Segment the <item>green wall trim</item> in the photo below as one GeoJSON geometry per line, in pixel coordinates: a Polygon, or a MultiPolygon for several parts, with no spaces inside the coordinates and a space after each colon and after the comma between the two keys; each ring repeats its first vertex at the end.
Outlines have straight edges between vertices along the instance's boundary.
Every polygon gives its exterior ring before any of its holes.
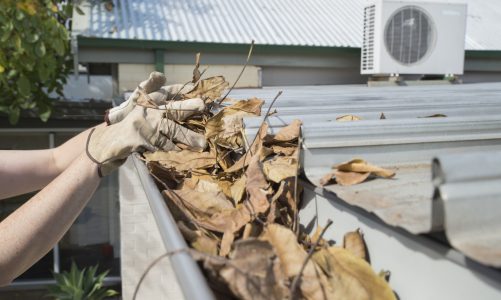
{"type": "Polygon", "coordinates": [[[465,57],[468,58],[501,58],[501,51],[499,50],[466,50],[465,53],[465,57]]]}
{"type": "Polygon", "coordinates": [[[154,55],[155,69],[156,71],[164,73],[164,64],[165,66],[164,57],[164,49],[155,49],[154,51],[154,55]]]}
{"type": "MultiPolygon", "coordinates": [[[[112,39],[98,38],[78,36],[78,47],[114,48],[145,49],[158,50],[156,49],[204,52],[236,52],[247,53],[250,44],[213,43],[197,42],[183,42],[161,41],[126,39],[112,39]]],[[[282,45],[255,45],[252,53],[263,54],[282,54],[286,53],[295,54],[349,54],[360,55],[360,48],[348,47],[331,47],[309,46],[298,46],[292,45],[288,46],[282,45]]]]}

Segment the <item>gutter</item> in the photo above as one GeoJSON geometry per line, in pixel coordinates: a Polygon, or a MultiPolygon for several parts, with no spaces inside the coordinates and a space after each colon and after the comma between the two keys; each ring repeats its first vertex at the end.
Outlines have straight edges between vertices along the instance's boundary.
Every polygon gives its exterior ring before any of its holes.
{"type": "Polygon", "coordinates": [[[169,257],[175,274],[182,291],[185,299],[196,300],[210,300],[215,298],[208,285],[206,280],[200,269],[189,253],[185,250],[190,249],[181,234],[173,217],[168,209],[163,197],[160,193],[145,164],[138,158],[136,153],[132,158],[139,177],[148,200],[167,253],[173,253],[169,257]]]}
{"type": "MultiPolygon", "coordinates": [[[[168,50],[191,51],[216,52],[236,52],[247,53],[250,44],[224,43],[218,43],[178,41],[145,40],[129,39],[112,39],[88,37],[77,35],[78,47],[115,48],[127,48],[153,50],[159,49],[168,50]]],[[[256,44],[253,50],[253,54],[343,54],[360,55],[360,48],[350,47],[331,47],[315,46],[293,45],[271,45],[256,44]]]]}
{"type": "MultiPolygon", "coordinates": [[[[160,49],[167,50],[190,51],[219,52],[240,52],[244,53],[248,51],[249,44],[196,42],[182,41],[141,40],[135,39],[117,39],[88,37],[80,35],[75,37],[75,43],[77,43],[79,48],[87,47],[106,48],[113,48],[117,49],[124,48],[153,50],[160,49]]],[[[317,46],[295,45],[271,45],[255,44],[253,52],[256,54],[319,54],[329,55],[334,54],[360,55],[361,48],[357,47],[335,47],[317,46]]],[[[484,58],[497,59],[501,58],[501,50],[465,50],[465,58],[484,58]]]]}

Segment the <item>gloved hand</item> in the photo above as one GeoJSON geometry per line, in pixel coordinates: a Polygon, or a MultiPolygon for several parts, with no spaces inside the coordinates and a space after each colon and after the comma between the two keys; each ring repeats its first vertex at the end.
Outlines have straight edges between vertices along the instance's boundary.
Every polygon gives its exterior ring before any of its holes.
{"type": "Polygon", "coordinates": [[[101,126],[94,129],[89,135],[86,149],[88,157],[99,165],[99,176],[104,176],[120,166],[131,153],[135,152],[163,150],[167,151],[179,149],[173,142],[185,144],[193,150],[203,150],[207,144],[204,135],[191,131],[172,120],[181,121],[195,114],[202,112],[205,108],[203,100],[196,98],[183,101],[172,101],[168,105],[159,107],[159,109],[147,108],[137,105],[128,113],[122,121],[108,126],[101,126]]]}
{"type": "Polygon", "coordinates": [[[152,72],[147,80],[140,83],[138,88],[136,88],[126,101],[122,103],[122,104],[107,111],[105,116],[105,120],[108,125],[117,123],[124,119],[134,108],[139,99],[145,95],[149,95],[148,100],[152,100],[156,106],[164,105],[169,100],[178,100],[182,99],[181,95],[188,92],[193,88],[193,84],[190,83],[185,85],[181,84],[177,84],[166,86],[162,86],[166,83],[166,78],[164,74],[159,72],[152,72]]]}

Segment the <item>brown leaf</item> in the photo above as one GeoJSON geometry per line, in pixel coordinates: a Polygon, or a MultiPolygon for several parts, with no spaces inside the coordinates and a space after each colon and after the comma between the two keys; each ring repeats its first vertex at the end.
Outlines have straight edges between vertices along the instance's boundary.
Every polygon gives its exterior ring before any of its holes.
{"type": "Polygon", "coordinates": [[[323,186],[328,184],[331,183],[331,182],[335,175],[335,171],[332,171],[326,174],[321,178],[319,182],[320,186],[323,186]]]}
{"type": "Polygon", "coordinates": [[[357,257],[362,259],[368,261],[366,245],[364,240],[362,231],[361,231],[359,227],[356,231],[349,232],[344,235],[343,242],[343,247],[357,257]]]}
{"type": "Polygon", "coordinates": [[[297,148],[297,146],[287,146],[275,145],[271,145],[271,148],[275,154],[281,154],[285,156],[293,156],[297,148]]]}
{"type": "Polygon", "coordinates": [[[208,120],[205,126],[205,135],[207,139],[214,139],[220,145],[232,149],[236,149],[243,146],[242,141],[243,123],[242,118],[245,116],[259,116],[261,112],[261,107],[265,101],[255,98],[246,100],[242,100],[230,106],[226,107],[213,117],[208,120]]]}
{"type": "Polygon", "coordinates": [[[274,182],[279,183],[287,178],[296,176],[298,171],[298,163],[296,158],[292,157],[277,156],[274,159],[268,160],[263,163],[263,170],[265,174],[268,179],[274,182]]]}
{"type": "Polygon", "coordinates": [[[379,119],[386,119],[386,117],[384,113],[382,112],[379,119]]]}
{"type": "Polygon", "coordinates": [[[200,53],[197,53],[195,57],[195,66],[193,72],[192,84],[193,83],[195,83],[200,79],[201,75],[200,70],[199,72],[200,60],[200,53]]]}
{"type": "Polygon", "coordinates": [[[228,88],[229,84],[223,76],[215,76],[200,81],[192,90],[184,95],[184,99],[200,98],[204,99],[207,98],[206,102],[210,103],[219,98],[224,90],[228,88]]]}
{"type": "Polygon", "coordinates": [[[429,118],[444,117],[448,117],[444,114],[433,114],[431,115],[420,117],[417,118],[429,118]]]}
{"type": "MultiPolygon", "coordinates": [[[[319,226],[318,225],[315,231],[311,237],[310,243],[311,242],[312,244],[316,243],[318,239],[319,239],[322,232],[324,228],[325,227],[319,226]]],[[[323,246],[327,245],[327,241],[326,240],[322,238],[318,244],[319,246],[323,246]]]]}
{"type": "Polygon", "coordinates": [[[342,116],[338,117],[337,116],[336,121],[340,122],[353,121],[363,120],[362,119],[362,118],[358,116],[352,115],[344,115],[342,116]]]}
{"type": "Polygon", "coordinates": [[[221,256],[225,256],[229,254],[231,250],[231,247],[233,243],[235,237],[233,233],[234,232],[228,231],[224,233],[223,236],[221,243],[220,251],[219,255],[221,256]]]}
{"type": "Polygon", "coordinates": [[[327,275],[331,287],[328,299],[369,299],[396,300],[395,295],[385,280],[379,277],[372,269],[366,261],[355,256],[345,249],[337,247],[331,247],[327,249],[322,249],[314,254],[312,258],[315,262],[327,275]]]}
{"type": "Polygon", "coordinates": [[[391,178],[396,174],[393,171],[369,164],[365,161],[361,159],[352,159],[354,160],[337,165],[333,167],[339,171],[364,173],[369,172],[378,176],[386,178],[391,178]]]}
{"type": "Polygon", "coordinates": [[[211,238],[197,230],[193,230],[187,227],[182,221],[178,222],[178,227],[186,240],[188,241],[193,248],[201,252],[206,253],[212,255],[217,255],[219,241],[215,239],[211,238]]]}
{"type": "Polygon", "coordinates": [[[364,173],[337,171],[337,170],[333,172],[335,179],[337,183],[343,186],[348,186],[361,183],[367,179],[371,173],[369,172],[364,173]]]}
{"type": "Polygon", "coordinates": [[[214,155],[208,152],[195,152],[188,150],[184,150],[180,151],[157,151],[152,153],[150,152],[143,153],[147,161],[157,161],[166,168],[174,168],[178,171],[186,171],[196,169],[203,169],[211,167],[216,163],[216,159],[214,155]]]}
{"type": "Polygon", "coordinates": [[[246,177],[247,176],[244,175],[235,181],[231,187],[231,195],[233,200],[235,204],[236,205],[241,202],[245,192],[246,177]]]}
{"type": "Polygon", "coordinates": [[[232,210],[233,206],[230,201],[226,198],[222,192],[204,191],[199,191],[188,189],[184,189],[182,190],[165,190],[164,193],[170,198],[177,198],[182,200],[185,209],[189,210],[194,217],[199,218],[208,218],[217,213],[228,210],[232,210]]]}
{"type": "Polygon", "coordinates": [[[271,246],[268,242],[250,238],[246,240],[235,242],[234,246],[235,250],[230,254],[231,264],[227,264],[220,272],[221,276],[227,281],[230,288],[239,299],[247,299],[251,300],[258,299],[285,299],[288,295],[288,289],[284,283],[286,281],[280,267],[280,263],[275,254],[271,246]]]}
{"type": "Polygon", "coordinates": [[[250,146],[246,156],[244,155],[228,169],[224,172],[231,173],[236,172],[249,165],[252,155],[259,154],[263,158],[262,152],[264,152],[264,147],[262,146],[263,140],[267,133],[268,126],[267,123],[263,123],[258,132],[256,137],[254,141],[250,146]]]}
{"type": "Polygon", "coordinates": [[[286,142],[290,142],[296,140],[299,136],[302,123],[300,120],[296,119],[297,120],[294,120],[288,125],[280,129],[278,133],[277,134],[266,139],[266,142],[269,143],[286,142]]]}
{"type": "Polygon", "coordinates": [[[252,159],[246,172],[247,181],[246,186],[246,190],[249,195],[248,203],[251,207],[251,210],[253,214],[263,213],[269,208],[268,193],[267,189],[269,185],[263,173],[262,166],[261,162],[259,160],[259,156],[255,155],[252,159]]]}
{"type": "MultiPolygon", "coordinates": [[[[298,275],[307,256],[306,252],[297,242],[295,234],[289,229],[277,224],[269,224],[266,228],[260,238],[262,240],[268,241],[273,247],[279,259],[283,271],[288,278],[292,278],[298,275]]],[[[329,287],[327,278],[311,260],[307,262],[303,272],[299,287],[303,296],[307,299],[329,299],[332,292],[329,287]]]]}

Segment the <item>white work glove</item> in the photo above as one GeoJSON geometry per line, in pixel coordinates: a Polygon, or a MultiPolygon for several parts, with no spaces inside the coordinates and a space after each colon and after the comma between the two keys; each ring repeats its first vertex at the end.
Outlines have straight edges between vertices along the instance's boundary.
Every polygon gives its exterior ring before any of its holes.
{"type": "Polygon", "coordinates": [[[187,145],[190,149],[200,151],[206,147],[207,143],[203,134],[196,133],[180,125],[172,120],[181,121],[193,115],[204,111],[205,107],[203,100],[196,98],[183,101],[173,101],[159,109],[147,108],[138,105],[134,107],[122,121],[108,126],[98,127],[89,134],[86,151],[90,159],[99,165],[98,171],[101,178],[120,166],[131,153],[136,152],[163,150],[167,151],[180,149],[173,143],[181,143],[187,145]]]}
{"type": "Polygon", "coordinates": [[[139,99],[145,95],[149,95],[148,100],[152,100],[156,106],[158,106],[166,104],[168,100],[178,100],[182,99],[182,94],[189,92],[193,88],[193,84],[177,84],[165,86],[166,78],[164,74],[159,72],[152,72],[147,80],[141,82],[125,102],[118,106],[107,111],[105,115],[105,120],[108,125],[117,123],[124,119],[135,107],[139,99]]]}

